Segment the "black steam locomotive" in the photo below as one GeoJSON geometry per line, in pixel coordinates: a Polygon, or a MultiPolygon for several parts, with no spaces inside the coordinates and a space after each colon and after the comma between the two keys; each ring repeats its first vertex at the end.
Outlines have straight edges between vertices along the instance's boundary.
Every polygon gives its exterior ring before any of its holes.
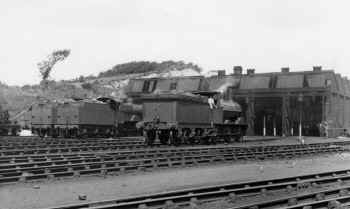
{"type": "Polygon", "coordinates": [[[242,120],[240,116],[241,111],[239,106],[235,103],[221,100],[218,100],[212,107],[208,104],[209,98],[213,98],[219,92],[208,92],[179,93],[157,93],[143,96],[141,99],[143,103],[143,121],[138,123],[138,127],[143,129],[146,141],[149,145],[153,145],[154,143],[178,145],[181,144],[214,144],[220,142],[240,141],[245,134],[247,126],[242,120]]]}

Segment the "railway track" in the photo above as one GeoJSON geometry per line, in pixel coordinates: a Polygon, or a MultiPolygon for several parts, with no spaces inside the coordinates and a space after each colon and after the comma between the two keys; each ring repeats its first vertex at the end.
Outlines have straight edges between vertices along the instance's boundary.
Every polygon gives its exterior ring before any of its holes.
{"type": "MultiPolygon", "coordinates": [[[[72,147],[76,149],[76,147],[98,147],[120,145],[124,145],[120,147],[123,148],[127,145],[131,148],[135,145],[135,148],[140,148],[139,145],[144,145],[144,140],[142,137],[134,138],[130,138],[108,139],[61,139],[47,138],[43,139],[39,138],[35,139],[21,139],[18,141],[14,139],[10,140],[4,140],[0,138],[0,151],[26,152],[31,150],[35,150],[39,152],[44,152],[44,149],[52,149],[72,147]]],[[[266,141],[275,140],[279,138],[265,138],[261,141],[266,141]]],[[[192,145],[186,145],[189,146],[194,146],[192,145]]]]}
{"type": "MultiPolygon", "coordinates": [[[[230,146],[208,147],[188,147],[172,148],[150,149],[128,150],[109,152],[93,153],[89,152],[85,153],[77,153],[55,154],[31,155],[22,155],[6,156],[0,157],[0,166],[7,164],[14,164],[19,165],[22,163],[49,162],[61,161],[61,160],[93,158],[94,157],[107,158],[116,157],[119,159],[127,159],[127,160],[140,158],[160,156],[170,156],[175,154],[188,153],[203,154],[211,152],[232,153],[236,154],[236,155],[249,153],[254,155],[257,160],[263,154],[272,154],[275,152],[287,151],[290,152],[295,152],[305,148],[311,148],[315,149],[325,147],[329,147],[331,145],[315,144],[313,145],[303,145],[275,146],[263,146],[241,147],[230,146]]],[[[316,152],[318,150],[313,150],[316,152]]]]}
{"type": "Polygon", "coordinates": [[[260,154],[256,152],[274,151],[287,149],[288,150],[309,147],[317,148],[318,147],[328,147],[333,145],[331,144],[310,144],[306,145],[286,145],[264,146],[258,146],[238,147],[233,145],[229,146],[224,146],[190,147],[175,147],[151,148],[128,150],[122,150],[102,152],[80,152],[44,154],[14,155],[0,156],[0,164],[18,163],[51,161],[55,159],[62,159],[78,157],[86,157],[110,155],[129,156],[133,156],[139,154],[148,154],[167,153],[189,151],[197,152],[199,149],[205,152],[208,150],[219,151],[224,150],[231,151],[236,153],[243,152],[254,152],[254,154],[260,154]]]}
{"type": "Polygon", "coordinates": [[[131,146],[144,145],[144,141],[130,141],[132,142],[124,141],[121,142],[117,141],[106,141],[98,142],[94,141],[96,142],[84,142],[66,143],[38,144],[32,145],[26,144],[28,145],[19,144],[21,145],[0,145],[0,151],[15,151],[24,150],[45,149],[62,148],[73,147],[84,147],[105,146],[118,146],[116,145],[125,146],[131,146]]]}
{"type": "MultiPolygon", "coordinates": [[[[9,156],[20,155],[25,156],[23,155],[56,154],[68,153],[81,152],[107,152],[117,150],[124,150],[147,149],[152,149],[143,143],[135,142],[137,143],[125,144],[118,144],[120,143],[112,144],[100,144],[88,146],[76,146],[72,145],[64,147],[51,148],[25,149],[18,149],[0,150],[0,157],[9,156]]],[[[337,142],[317,143],[307,144],[313,146],[321,146],[340,145],[342,146],[350,144],[350,141],[345,141],[341,142],[337,142]]],[[[302,146],[301,144],[292,144],[288,145],[272,145],[267,147],[271,147],[296,146],[294,147],[302,146]]],[[[262,147],[260,146],[251,146],[235,146],[238,147],[262,147]]],[[[170,146],[159,146],[159,148],[165,148],[170,146]]],[[[181,146],[184,147],[194,147],[190,145],[181,146]]],[[[197,146],[200,147],[202,146],[197,146]]]]}
{"type": "Polygon", "coordinates": [[[246,148],[247,149],[241,149],[233,147],[227,147],[229,148],[185,149],[178,150],[174,149],[156,150],[125,151],[99,154],[90,153],[82,154],[62,155],[64,156],[56,155],[51,155],[31,157],[26,159],[23,157],[19,157],[19,159],[7,158],[0,158],[0,170],[6,169],[23,167],[25,168],[32,167],[36,167],[40,165],[56,165],[68,164],[76,162],[108,161],[113,160],[127,160],[163,157],[186,156],[210,154],[232,154],[238,159],[243,156],[247,159],[253,158],[258,160],[271,157],[272,156],[276,157],[279,154],[284,154],[279,157],[290,157],[296,154],[306,151],[311,154],[329,150],[329,151],[336,150],[342,150],[337,147],[315,147],[292,148],[280,150],[268,149],[259,150],[246,148]]]}
{"type": "Polygon", "coordinates": [[[53,148],[48,148],[26,149],[18,149],[0,150],[0,156],[17,155],[41,154],[57,153],[61,153],[82,152],[94,152],[101,151],[118,150],[122,150],[139,149],[147,147],[142,143],[138,143],[140,144],[109,144],[101,145],[101,144],[85,146],[69,146],[53,148]]]}
{"type": "Polygon", "coordinates": [[[144,142],[144,139],[140,137],[140,138],[110,139],[56,139],[50,138],[30,140],[19,140],[21,141],[15,140],[6,140],[0,139],[0,147],[4,147],[11,146],[9,147],[18,146],[43,146],[48,145],[46,146],[55,145],[69,145],[76,144],[97,143],[112,143],[110,142],[119,143],[131,143],[144,142]]]}
{"type": "Polygon", "coordinates": [[[172,191],[118,199],[100,201],[52,207],[47,209],[79,209],[83,208],[96,209],[116,209],[123,208],[134,209],[158,208],[178,208],[185,207],[191,204],[198,205],[220,199],[227,201],[234,205],[239,198],[260,195],[264,197],[273,192],[285,192],[291,194],[286,196],[268,200],[246,204],[241,204],[238,206],[228,207],[231,209],[241,209],[284,208],[296,209],[317,208],[330,208],[329,204],[339,204],[333,201],[345,204],[350,203],[350,169],[340,170],[281,178],[257,181],[252,181],[230,184],[225,184],[172,191]]]}
{"type": "MultiPolygon", "coordinates": [[[[145,145],[143,139],[137,138],[133,138],[131,139],[104,139],[100,140],[92,139],[83,140],[77,139],[56,139],[48,139],[31,142],[19,143],[2,144],[0,138],[0,156],[21,155],[49,154],[55,154],[77,152],[106,152],[114,150],[123,150],[144,149],[149,147],[145,145]]],[[[349,145],[350,141],[338,141],[334,142],[320,143],[318,144],[349,145]]],[[[167,146],[157,146],[160,147],[169,147],[167,146]]],[[[242,146],[250,145],[248,143],[242,146]]],[[[285,146],[283,145],[274,145],[277,146],[285,146]]],[[[183,145],[186,146],[193,146],[191,145],[183,145]]]]}
{"type": "Polygon", "coordinates": [[[210,148],[183,149],[182,151],[169,149],[165,150],[148,150],[150,153],[135,153],[134,155],[124,154],[124,157],[117,152],[115,156],[111,155],[85,157],[76,159],[53,159],[42,162],[19,163],[5,164],[1,165],[0,170],[0,183],[11,183],[19,181],[35,180],[39,179],[63,177],[67,177],[96,174],[104,175],[109,174],[132,172],[143,170],[159,168],[166,168],[180,166],[192,166],[196,165],[218,163],[246,160],[286,158],[293,158],[308,155],[312,155],[324,153],[333,153],[345,151],[344,147],[334,146],[318,146],[304,145],[304,147],[295,148],[295,146],[280,147],[277,149],[273,145],[269,150],[263,147],[261,151],[255,147],[252,149],[247,148],[240,152],[236,152],[234,147],[210,148]]]}

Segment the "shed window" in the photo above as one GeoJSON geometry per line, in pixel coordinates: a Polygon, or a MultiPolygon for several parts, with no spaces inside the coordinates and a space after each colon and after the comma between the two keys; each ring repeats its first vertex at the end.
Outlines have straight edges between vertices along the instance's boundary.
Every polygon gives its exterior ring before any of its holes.
{"type": "Polygon", "coordinates": [[[144,83],[143,87],[142,92],[147,93],[152,92],[156,89],[157,81],[158,80],[145,80],[144,83]]]}
{"type": "Polygon", "coordinates": [[[171,82],[170,85],[170,90],[176,90],[177,86],[177,82],[171,82]]]}
{"type": "Polygon", "coordinates": [[[326,79],[325,82],[326,87],[331,86],[331,80],[330,79],[326,79]]]}
{"type": "Polygon", "coordinates": [[[156,88],[157,84],[157,80],[154,80],[150,83],[152,84],[151,87],[151,92],[153,92],[156,88]]]}
{"type": "Polygon", "coordinates": [[[145,80],[144,83],[142,92],[148,92],[150,84],[150,81],[149,80],[145,80]]]}

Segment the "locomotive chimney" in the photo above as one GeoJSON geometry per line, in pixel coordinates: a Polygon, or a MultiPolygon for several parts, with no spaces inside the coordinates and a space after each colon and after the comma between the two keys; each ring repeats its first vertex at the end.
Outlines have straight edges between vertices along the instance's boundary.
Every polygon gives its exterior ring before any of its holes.
{"type": "Polygon", "coordinates": [[[321,72],[322,70],[322,66],[313,66],[313,71],[316,72],[321,72]]]}
{"type": "Polygon", "coordinates": [[[243,70],[242,66],[235,66],[233,67],[234,75],[241,75],[243,71],[243,70]]]}
{"type": "Polygon", "coordinates": [[[255,69],[247,69],[247,75],[254,75],[255,73],[255,69]]]}
{"type": "Polygon", "coordinates": [[[225,70],[218,70],[218,77],[220,77],[220,78],[225,76],[226,74],[225,75],[225,70]]]}
{"type": "Polygon", "coordinates": [[[289,67],[282,67],[281,70],[282,73],[289,73],[290,71],[289,67]]]}

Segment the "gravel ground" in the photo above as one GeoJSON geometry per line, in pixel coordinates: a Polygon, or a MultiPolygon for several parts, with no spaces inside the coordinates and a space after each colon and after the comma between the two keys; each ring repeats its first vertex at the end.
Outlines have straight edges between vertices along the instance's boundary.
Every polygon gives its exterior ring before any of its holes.
{"type": "Polygon", "coordinates": [[[101,177],[95,176],[49,181],[45,181],[33,183],[22,183],[0,186],[0,209],[6,209],[29,208],[43,208],[53,206],[83,202],[78,200],[78,195],[83,194],[87,195],[87,201],[93,201],[118,198],[149,193],[160,192],[170,190],[217,184],[267,179],[319,172],[342,169],[350,169],[350,154],[344,153],[334,155],[320,156],[313,158],[309,158],[286,161],[287,160],[280,160],[224,164],[196,167],[166,169],[152,172],[143,172],[118,176],[113,176],[101,177]]]}

